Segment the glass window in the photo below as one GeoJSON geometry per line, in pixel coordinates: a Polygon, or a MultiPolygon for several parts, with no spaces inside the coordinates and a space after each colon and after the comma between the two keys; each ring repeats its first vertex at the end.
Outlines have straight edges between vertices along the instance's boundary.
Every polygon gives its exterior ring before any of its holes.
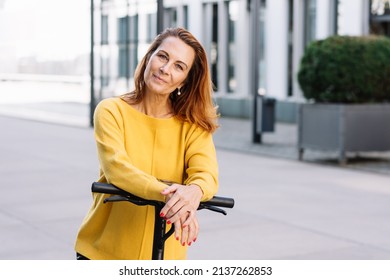
{"type": "Polygon", "coordinates": [[[128,51],[126,47],[127,46],[119,46],[118,69],[118,76],[121,77],[128,77],[129,73],[128,72],[128,63],[127,65],[128,59],[128,51]]]}
{"type": "Polygon", "coordinates": [[[118,76],[128,78],[133,77],[134,72],[138,62],[138,41],[139,43],[138,34],[138,14],[133,16],[128,16],[118,19],[118,76]]]}
{"type": "Polygon", "coordinates": [[[103,96],[102,95],[102,91],[101,91],[104,87],[108,86],[110,78],[109,75],[110,71],[109,66],[109,45],[108,23],[108,19],[109,19],[108,15],[101,15],[101,51],[100,56],[101,54],[100,61],[100,100],[103,96]]]}
{"type": "Polygon", "coordinates": [[[236,64],[237,50],[236,35],[236,31],[237,25],[239,4],[237,0],[228,2],[228,92],[235,92],[237,84],[236,79],[236,64]]]}
{"type": "Polygon", "coordinates": [[[118,29],[117,27],[118,35],[117,39],[118,41],[118,77],[128,77],[129,74],[128,69],[129,69],[128,64],[129,60],[128,55],[128,19],[127,15],[126,17],[118,18],[118,29]]]}
{"type": "Polygon", "coordinates": [[[371,0],[371,4],[370,25],[370,33],[373,34],[382,35],[390,37],[390,0],[371,0]]]}
{"type": "Polygon", "coordinates": [[[147,14],[147,38],[148,42],[152,42],[155,37],[157,33],[157,14],[147,14]]]}
{"type": "Polygon", "coordinates": [[[305,3],[305,25],[304,42],[305,46],[315,39],[316,37],[316,0],[306,0],[305,3]]]}
{"type": "Polygon", "coordinates": [[[202,23],[203,27],[203,35],[204,47],[208,57],[209,66],[211,79],[212,81],[214,90],[217,91],[219,90],[218,74],[218,61],[219,57],[218,48],[218,38],[219,40],[218,31],[219,26],[218,24],[219,20],[218,9],[218,3],[205,3],[203,6],[203,19],[204,19],[202,23]]]}
{"type": "Polygon", "coordinates": [[[101,67],[100,71],[101,75],[100,78],[101,84],[101,88],[108,86],[110,78],[109,73],[110,73],[109,66],[109,61],[108,57],[101,57],[101,67]]]}
{"type": "Polygon", "coordinates": [[[129,61],[130,70],[130,74],[132,77],[135,70],[138,63],[138,45],[139,41],[138,28],[138,15],[134,15],[129,17],[129,23],[130,21],[129,30],[129,55],[130,63],[129,61]]]}
{"type": "Polygon", "coordinates": [[[332,6],[331,6],[333,11],[332,15],[331,15],[333,23],[332,24],[332,30],[334,35],[336,35],[338,34],[339,22],[339,0],[333,0],[332,2],[332,6]]]}
{"type": "Polygon", "coordinates": [[[371,14],[374,15],[390,15],[390,0],[371,0],[371,14]]]}
{"type": "Polygon", "coordinates": [[[164,23],[165,23],[170,27],[176,27],[178,26],[177,17],[177,9],[175,8],[165,8],[164,11],[164,23]]]}
{"type": "Polygon", "coordinates": [[[128,40],[128,18],[127,16],[118,19],[118,43],[121,44],[126,44],[128,40]]]}
{"type": "Polygon", "coordinates": [[[218,3],[217,5],[216,3],[212,5],[212,24],[211,33],[212,31],[211,38],[211,47],[210,53],[211,75],[212,79],[216,92],[218,89],[218,3]]]}
{"type": "Polygon", "coordinates": [[[101,44],[108,44],[108,16],[106,15],[102,15],[101,18],[101,44]]]}
{"type": "Polygon", "coordinates": [[[186,5],[182,8],[184,8],[184,28],[188,29],[188,6],[186,5]]]}

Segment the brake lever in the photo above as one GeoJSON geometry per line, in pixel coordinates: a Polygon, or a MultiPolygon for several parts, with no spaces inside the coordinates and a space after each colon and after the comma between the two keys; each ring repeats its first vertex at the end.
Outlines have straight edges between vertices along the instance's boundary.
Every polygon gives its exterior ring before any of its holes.
{"type": "Polygon", "coordinates": [[[227,215],[227,212],[224,210],[220,208],[213,206],[206,205],[202,205],[197,209],[202,210],[200,209],[205,209],[216,212],[220,213],[224,215],[227,215]]]}
{"type": "Polygon", "coordinates": [[[109,197],[105,199],[104,198],[104,203],[111,202],[116,202],[125,201],[133,203],[137,205],[142,206],[148,205],[148,203],[144,201],[135,199],[120,195],[114,195],[109,197]]]}

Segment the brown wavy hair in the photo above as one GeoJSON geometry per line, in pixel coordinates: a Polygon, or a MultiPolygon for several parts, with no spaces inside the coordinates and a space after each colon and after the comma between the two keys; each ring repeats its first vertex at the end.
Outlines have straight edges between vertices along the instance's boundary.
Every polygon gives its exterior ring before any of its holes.
{"type": "Polygon", "coordinates": [[[181,95],[177,95],[177,90],[171,93],[170,97],[175,117],[183,121],[187,121],[196,125],[211,133],[213,133],[219,126],[217,122],[218,117],[217,110],[217,106],[214,105],[212,97],[213,91],[213,85],[211,80],[208,62],[205,50],[196,38],[188,31],[182,28],[168,28],[158,35],[152,43],[147,52],[138,65],[135,71],[134,77],[135,85],[135,90],[125,95],[124,98],[128,101],[134,104],[140,103],[143,99],[145,93],[144,88],[145,83],[144,78],[144,72],[151,56],[166,38],[171,37],[175,37],[180,39],[195,50],[195,57],[194,62],[183,85],[180,89],[181,95]]]}

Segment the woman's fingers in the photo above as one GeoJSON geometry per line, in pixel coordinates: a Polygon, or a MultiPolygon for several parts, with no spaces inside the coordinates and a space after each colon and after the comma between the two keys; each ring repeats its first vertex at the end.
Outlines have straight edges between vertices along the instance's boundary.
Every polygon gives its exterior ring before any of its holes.
{"type": "Polygon", "coordinates": [[[162,209],[160,213],[162,216],[166,218],[171,220],[171,222],[175,222],[178,218],[183,217],[187,210],[190,206],[191,205],[188,198],[185,194],[183,196],[183,192],[178,193],[177,191],[177,187],[175,187],[180,185],[173,186],[173,185],[166,189],[166,191],[167,201],[165,205],[162,209]]]}
{"type": "Polygon", "coordinates": [[[192,219],[193,219],[194,215],[190,215],[188,214],[196,211],[192,210],[190,209],[192,208],[185,206],[183,206],[172,216],[168,214],[164,217],[165,219],[171,223],[174,223],[179,220],[181,221],[181,227],[183,227],[188,226],[192,219]],[[184,224],[185,222],[185,226],[184,224]]]}
{"type": "Polygon", "coordinates": [[[189,246],[195,241],[198,235],[199,231],[199,226],[197,218],[195,214],[188,212],[188,216],[185,222],[181,221],[181,235],[180,242],[182,246],[188,245],[189,246]],[[192,222],[187,222],[190,221],[192,222]]]}
{"type": "Polygon", "coordinates": [[[180,241],[181,245],[191,245],[197,238],[199,231],[199,226],[196,213],[202,193],[199,187],[195,185],[185,186],[177,184],[173,184],[162,191],[161,193],[166,196],[166,203],[160,212],[160,216],[165,218],[168,224],[174,223],[175,227],[175,231],[174,234],[176,239],[180,241]]]}
{"type": "Polygon", "coordinates": [[[182,221],[182,226],[183,228],[190,225],[190,224],[195,217],[195,211],[191,210],[188,210],[187,212],[188,214],[186,219],[183,223],[182,221]]]}
{"type": "Polygon", "coordinates": [[[181,223],[179,219],[178,221],[177,221],[174,223],[175,229],[174,233],[175,239],[179,241],[179,240],[181,236],[181,223]]]}
{"type": "Polygon", "coordinates": [[[180,241],[182,246],[186,246],[184,245],[188,244],[189,229],[188,225],[187,227],[182,228],[181,235],[181,239],[180,241]]]}
{"type": "MultiPolygon", "coordinates": [[[[180,219],[175,222],[174,223],[175,228],[174,235],[175,239],[180,242],[181,245],[184,246],[188,245],[189,246],[194,242],[196,241],[199,231],[199,226],[197,218],[193,213],[188,212],[188,216],[186,220],[184,221],[180,219]],[[191,221],[192,222],[188,222],[190,219],[191,221]],[[190,218],[191,215],[191,219],[190,218]]],[[[167,223],[170,224],[170,222],[167,223]]]]}
{"type": "Polygon", "coordinates": [[[173,184],[168,186],[160,193],[166,196],[167,195],[171,193],[174,193],[180,185],[176,184],[173,184]]]}
{"type": "Polygon", "coordinates": [[[172,216],[173,211],[170,209],[177,203],[178,199],[178,198],[174,196],[174,194],[177,190],[179,186],[180,185],[174,184],[166,187],[161,193],[162,194],[166,197],[166,203],[165,205],[160,212],[160,216],[163,217],[168,217],[172,216]],[[167,212],[171,211],[170,212],[170,213],[167,212]]]}
{"type": "Polygon", "coordinates": [[[187,208],[183,202],[172,197],[165,205],[162,209],[160,213],[160,215],[166,219],[168,219],[173,223],[185,214],[187,208]]]}
{"type": "MultiPolygon", "coordinates": [[[[183,227],[190,229],[188,231],[187,245],[188,243],[189,247],[197,238],[199,231],[199,226],[198,221],[196,217],[192,217],[191,221],[187,226],[184,222],[183,227]]],[[[189,214],[192,215],[192,214],[193,213],[189,214]]],[[[188,218],[187,221],[189,220],[188,218]]]]}
{"type": "Polygon", "coordinates": [[[173,221],[179,218],[177,216],[173,218],[173,216],[177,214],[181,217],[185,214],[187,214],[183,211],[194,210],[198,208],[202,193],[201,189],[195,185],[185,186],[177,184],[173,184],[162,191],[162,194],[167,197],[166,203],[162,210],[161,209],[160,215],[169,219],[173,219],[172,223],[173,221]]]}

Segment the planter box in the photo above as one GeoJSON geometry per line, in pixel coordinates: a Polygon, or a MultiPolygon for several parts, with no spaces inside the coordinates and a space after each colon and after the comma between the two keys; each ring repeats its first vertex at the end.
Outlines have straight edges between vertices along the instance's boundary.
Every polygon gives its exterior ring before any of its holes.
{"type": "Polygon", "coordinates": [[[299,160],[303,160],[303,154],[305,149],[316,149],[338,151],[339,164],[347,164],[346,152],[373,151],[385,151],[390,150],[390,104],[302,104],[299,110],[298,119],[298,144],[299,160]]]}

